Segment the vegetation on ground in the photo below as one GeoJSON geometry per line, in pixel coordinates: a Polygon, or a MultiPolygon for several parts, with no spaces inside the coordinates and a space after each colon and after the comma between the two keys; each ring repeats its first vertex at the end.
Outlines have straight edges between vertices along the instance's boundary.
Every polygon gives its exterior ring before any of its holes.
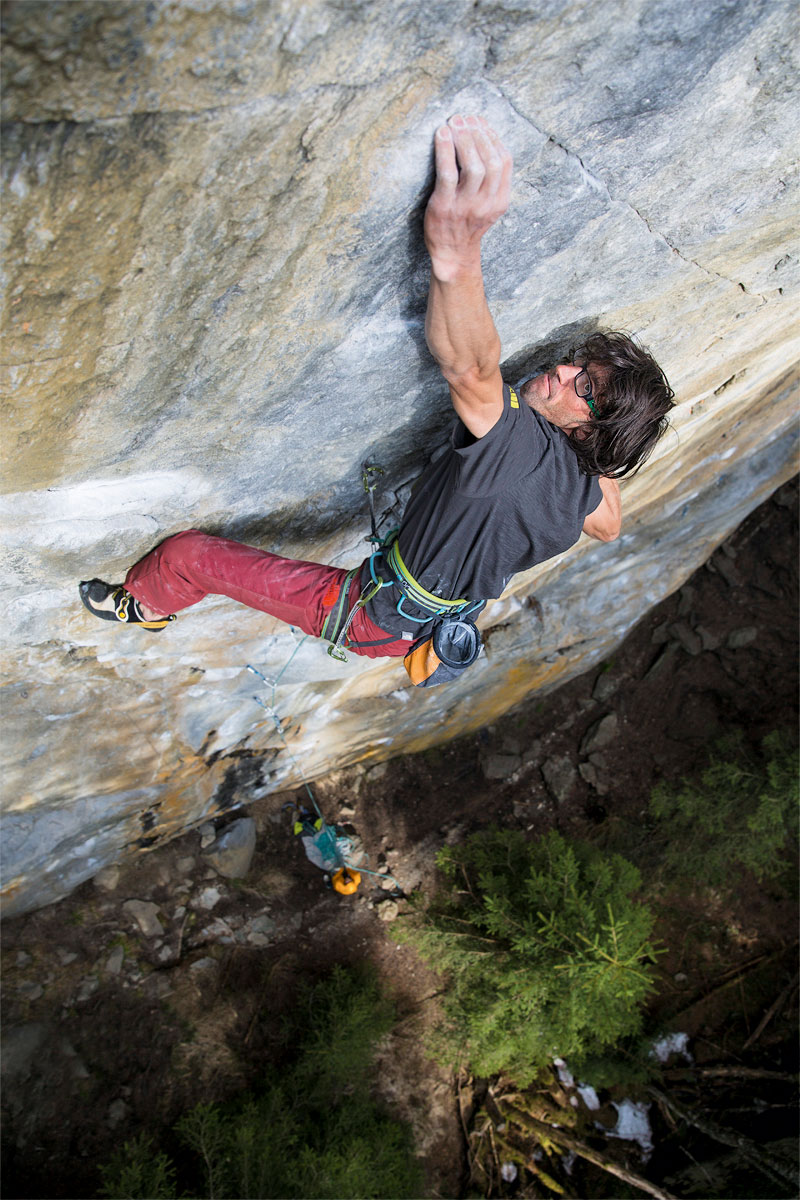
{"type": "Polygon", "coordinates": [[[742,732],[737,730],[715,744],[705,769],[694,779],[684,779],[677,786],[663,782],[652,792],[651,811],[657,822],[656,836],[664,843],[662,875],[667,883],[735,886],[743,868],[760,880],[780,878],[795,860],[790,850],[796,845],[798,829],[798,760],[796,744],[786,732],[776,731],[768,735],[757,749],[749,747],[742,732]]]}
{"type": "Polygon", "coordinates": [[[446,1019],[437,1033],[438,1055],[455,1064],[468,1063],[472,1070],[483,1077],[506,1071],[522,1086],[531,1081],[552,1058],[559,1055],[576,1064],[640,1031],[642,1004],[653,988],[652,964],[657,952],[650,938],[655,918],[649,907],[634,897],[641,884],[637,869],[619,855],[609,855],[581,842],[568,842],[556,832],[532,842],[516,831],[490,830],[440,852],[438,861],[447,884],[427,906],[419,908],[398,936],[410,940],[430,963],[448,974],[443,1004],[446,1019]]]}
{"type": "Polygon", "coordinates": [[[253,1198],[380,1197],[414,1197],[422,1194],[421,1171],[415,1159],[410,1129],[385,1113],[371,1095],[374,1057],[378,1041],[392,1028],[393,1006],[381,996],[372,974],[337,968],[328,980],[304,991],[286,1028],[289,1049],[286,1062],[272,1072],[260,1089],[226,1105],[199,1105],[180,1120],[175,1130],[189,1153],[174,1162],[145,1134],[127,1143],[102,1170],[104,1184],[101,1195],[111,1198],[172,1200],[176,1197],[249,1200],[253,1198]]]}

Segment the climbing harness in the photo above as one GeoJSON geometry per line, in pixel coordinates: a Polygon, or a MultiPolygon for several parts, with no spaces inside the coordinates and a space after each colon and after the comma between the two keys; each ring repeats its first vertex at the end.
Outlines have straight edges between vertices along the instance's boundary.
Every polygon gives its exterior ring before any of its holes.
{"type": "MultiPolygon", "coordinates": [[[[403,559],[398,542],[398,529],[392,529],[384,537],[379,533],[374,499],[377,477],[384,474],[382,466],[366,463],[362,471],[362,485],[368,496],[371,531],[367,538],[375,548],[368,561],[370,581],[352,608],[348,610],[349,590],[359,568],[350,571],[344,576],[336,601],[322,626],[321,637],[329,642],[328,654],[339,661],[346,661],[347,634],[358,611],[363,608],[384,588],[393,587],[401,593],[394,608],[405,622],[420,625],[434,624],[432,634],[413,645],[404,661],[410,677],[416,686],[430,686],[453,678],[473,662],[480,652],[481,642],[476,626],[467,617],[483,607],[484,601],[472,601],[462,598],[450,600],[431,593],[414,578],[403,559]],[[408,604],[415,606],[417,613],[409,611],[408,604]]],[[[397,640],[393,636],[385,638],[387,642],[397,640]]]]}
{"type": "MultiPolygon", "coordinates": [[[[411,574],[402,558],[396,535],[381,552],[384,556],[385,562],[394,575],[393,581],[403,593],[395,608],[399,614],[410,621],[420,624],[428,623],[433,617],[464,615],[480,607],[484,601],[472,602],[466,599],[448,600],[429,592],[418,583],[411,574]],[[408,599],[411,603],[424,610],[426,615],[422,617],[416,617],[404,610],[402,606],[404,599],[408,599]]],[[[369,567],[372,574],[372,559],[369,567]]]]}

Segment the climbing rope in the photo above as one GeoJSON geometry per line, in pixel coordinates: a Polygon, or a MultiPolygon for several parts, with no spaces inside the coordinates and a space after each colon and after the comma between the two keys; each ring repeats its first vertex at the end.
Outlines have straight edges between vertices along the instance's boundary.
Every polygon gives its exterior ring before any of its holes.
{"type": "MultiPolygon", "coordinates": [[[[281,719],[275,706],[275,693],[280,680],[300,648],[310,635],[306,634],[300,640],[274,680],[269,679],[257,668],[251,664],[246,664],[246,669],[262,680],[264,685],[271,688],[271,696],[269,705],[256,694],[251,698],[269,715],[284,746],[287,756],[299,775],[317,815],[324,825],[328,825],[318,805],[310,785],[304,774],[298,761],[292,753],[283,731],[281,719]]],[[[382,880],[389,880],[401,897],[405,894],[399,882],[390,874],[373,871],[360,864],[357,869],[360,873],[370,875],[382,880]]],[[[290,627],[293,635],[297,632],[294,627],[290,627]]]]}

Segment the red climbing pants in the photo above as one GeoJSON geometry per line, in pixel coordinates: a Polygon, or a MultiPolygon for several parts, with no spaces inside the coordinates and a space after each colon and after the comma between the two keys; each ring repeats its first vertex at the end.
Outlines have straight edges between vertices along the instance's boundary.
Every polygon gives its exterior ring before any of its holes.
{"type": "MultiPolygon", "coordinates": [[[[318,637],[329,611],[337,600],[347,570],[306,561],[287,559],[232,540],[188,530],[168,538],[142,559],[128,573],[124,586],[142,603],[164,616],[195,604],[211,593],[223,595],[300,628],[304,632],[318,637]]],[[[383,642],[378,645],[352,645],[353,652],[370,657],[397,656],[406,654],[412,642],[399,639],[384,641],[390,635],[373,623],[363,607],[356,614],[348,632],[348,641],[355,643],[383,642]]],[[[348,608],[352,608],[360,594],[360,572],[356,572],[350,587],[348,608]]]]}

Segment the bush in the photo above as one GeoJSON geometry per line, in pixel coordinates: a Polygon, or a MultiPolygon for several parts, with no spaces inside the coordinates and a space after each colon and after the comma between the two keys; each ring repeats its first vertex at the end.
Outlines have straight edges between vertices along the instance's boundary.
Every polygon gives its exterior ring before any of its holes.
{"type": "MultiPolygon", "coordinates": [[[[374,1197],[412,1197],[422,1195],[421,1177],[408,1128],[382,1112],[370,1095],[371,1067],[377,1041],[392,1027],[392,1007],[380,997],[373,976],[337,969],[329,980],[303,992],[286,1031],[295,1049],[280,1072],[275,1071],[260,1092],[226,1105],[199,1105],[179,1121],[176,1131],[192,1153],[197,1177],[178,1180],[191,1188],[181,1196],[267,1200],[271,1198],[374,1197]]],[[[159,1158],[166,1173],[164,1186],[172,1185],[172,1191],[152,1191],[152,1181],[144,1172],[138,1145],[129,1143],[103,1171],[105,1197],[175,1197],[174,1170],[164,1155],[159,1158]]]]}
{"type": "Polygon", "coordinates": [[[176,1200],[175,1169],[166,1155],[159,1152],[148,1134],[141,1134],[118,1149],[108,1164],[100,1168],[103,1185],[99,1192],[99,1196],[117,1198],[121,1200],[135,1200],[146,1197],[150,1200],[176,1200]]]}
{"type": "Polygon", "coordinates": [[[641,1004],[654,985],[648,960],[656,953],[649,940],[655,918],[648,908],[632,898],[640,883],[637,869],[618,855],[608,856],[586,844],[568,843],[555,832],[531,844],[518,832],[492,831],[473,836],[460,846],[444,848],[437,860],[449,884],[426,909],[418,911],[405,935],[430,963],[450,976],[443,1000],[446,1020],[438,1032],[438,1051],[450,1062],[468,1061],[474,1071],[485,1076],[507,1071],[521,1086],[531,1081],[548,1061],[559,1054],[575,1065],[641,1029],[641,1004]]]}
{"type": "Polygon", "coordinates": [[[716,743],[707,767],[696,780],[683,779],[679,785],[661,784],[652,792],[651,810],[660,825],[659,834],[667,840],[664,855],[664,877],[671,882],[695,881],[715,886],[734,885],[741,869],[747,869],[758,879],[775,878],[787,869],[786,849],[797,842],[798,765],[796,748],[787,734],[775,731],[763,740],[760,751],[749,749],[741,732],[736,732],[716,743]]]}

